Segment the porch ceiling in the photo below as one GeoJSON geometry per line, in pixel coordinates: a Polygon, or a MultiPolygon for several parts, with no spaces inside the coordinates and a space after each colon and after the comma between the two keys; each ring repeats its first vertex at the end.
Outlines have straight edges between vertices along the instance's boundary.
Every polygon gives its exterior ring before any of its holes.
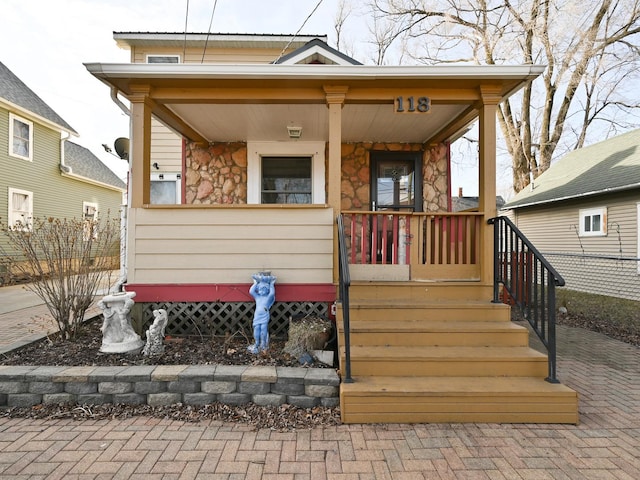
{"type": "MultiPolygon", "coordinates": [[[[329,120],[327,105],[305,104],[224,104],[220,105],[198,104],[167,104],[168,108],[209,141],[289,141],[287,125],[302,127],[301,141],[325,141],[328,137],[329,120]]],[[[421,143],[429,140],[452,119],[464,111],[467,105],[434,105],[429,113],[423,115],[417,114],[400,115],[393,113],[393,104],[346,104],[342,114],[342,137],[344,142],[382,142],[421,143]]]]}
{"type": "Polygon", "coordinates": [[[452,138],[475,118],[480,103],[482,87],[487,87],[504,99],[543,72],[544,66],[533,65],[511,66],[450,66],[404,67],[301,65],[86,64],[88,71],[115,91],[127,97],[135,96],[141,87],[147,88],[153,104],[153,113],[163,122],[188,138],[200,137],[207,141],[288,141],[287,125],[302,127],[302,140],[315,141],[328,139],[329,120],[325,87],[340,87],[346,90],[342,119],[342,138],[346,143],[356,141],[418,143],[452,138]],[[427,96],[432,101],[429,113],[395,113],[394,100],[397,96],[412,97],[427,96]]]}

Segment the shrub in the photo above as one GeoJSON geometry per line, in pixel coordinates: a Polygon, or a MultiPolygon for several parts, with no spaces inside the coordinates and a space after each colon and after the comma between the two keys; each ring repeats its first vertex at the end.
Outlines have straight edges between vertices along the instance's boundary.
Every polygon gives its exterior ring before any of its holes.
{"type": "MultiPolygon", "coordinates": [[[[111,219],[108,215],[103,219],[98,220],[55,218],[37,218],[29,225],[18,224],[12,227],[0,222],[0,229],[8,238],[8,247],[21,256],[21,261],[12,261],[10,268],[34,280],[25,286],[31,290],[45,303],[58,326],[60,339],[65,340],[74,338],[87,310],[91,305],[100,285],[109,284],[110,275],[117,266],[114,262],[114,253],[118,248],[120,232],[119,220],[111,219]]],[[[3,260],[11,258],[0,245],[0,251],[3,255],[3,260]]]]}

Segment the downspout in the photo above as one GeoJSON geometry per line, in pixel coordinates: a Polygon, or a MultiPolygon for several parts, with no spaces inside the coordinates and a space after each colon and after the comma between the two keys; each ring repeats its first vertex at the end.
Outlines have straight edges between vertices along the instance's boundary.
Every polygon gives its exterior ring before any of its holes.
{"type": "MultiPolygon", "coordinates": [[[[127,181],[127,197],[126,202],[122,205],[121,214],[121,236],[120,259],[121,266],[120,275],[115,284],[113,290],[116,292],[121,292],[125,289],[123,287],[127,280],[128,269],[127,260],[127,235],[128,201],[131,192],[129,191],[130,187],[129,182],[130,170],[131,166],[128,158],[127,181]]],[[[112,100],[126,115],[130,117],[130,110],[118,97],[118,91],[116,87],[111,87],[110,94],[112,100]]]]}
{"type": "Polygon", "coordinates": [[[71,132],[65,132],[66,136],[61,137],[60,144],[60,170],[64,173],[70,174],[72,171],[71,167],[67,166],[65,163],[65,143],[71,136],[71,132]]]}

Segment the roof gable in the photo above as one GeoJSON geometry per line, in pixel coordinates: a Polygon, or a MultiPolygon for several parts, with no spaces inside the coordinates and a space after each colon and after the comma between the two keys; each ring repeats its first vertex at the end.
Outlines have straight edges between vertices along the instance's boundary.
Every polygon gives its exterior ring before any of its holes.
{"type": "Polygon", "coordinates": [[[96,156],[88,149],[79,145],[69,141],[64,141],[64,163],[70,170],[68,173],[75,176],[81,177],[114,187],[122,190],[126,190],[126,184],[96,156]]]}
{"type": "Polygon", "coordinates": [[[331,47],[326,43],[317,38],[308,42],[303,46],[292,52],[277,59],[274,63],[279,64],[316,64],[339,65],[362,65],[361,63],[331,47]]]}
{"type": "Polygon", "coordinates": [[[548,203],[631,189],[640,187],[640,128],[612,138],[571,152],[557,162],[535,180],[534,184],[520,192],[503,208],[511,209],[548,203]]]}
{"type": "Polygon", "coordinates": [[[45,120],[53,124],[62,130],[77,134],[75,130],[25,84],[10,70],[0,61],[0,99],[3,99],[10,104],[14,105],[35,116],[45,120]]]}

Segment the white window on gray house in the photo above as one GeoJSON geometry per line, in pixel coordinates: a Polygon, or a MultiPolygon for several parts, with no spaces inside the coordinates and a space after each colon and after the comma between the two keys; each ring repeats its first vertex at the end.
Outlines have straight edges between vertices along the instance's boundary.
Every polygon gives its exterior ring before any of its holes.
{"type": "Polygon", "coordinates": [[[9,136],[10,140],[9,145],[9,155],[31,161],[33,156],[32,152],[33,148],[33,123],[25,119],[10,113],[9,120],[9,136]]]}
{"type": "Polygon", "coordinates": [[[33,193],[28,191],[10,188],[9,187],[8,200],[8,218],[10,226],[27,230],[31,228],[33,216],[33,193]]]}
{"type": "Polygon", "coordinates": [[[579,210],[579,216],[580,226],[579,231],[581,236],[605,236],[607,233],[607,211],[606,207],[596,207],[598,208],[583,209],[579,210]]]}
{"type": "Polygon", "coordinates": [[[261,168],[262,177],[261,204],[312,204],[312,157],[262,157],[261,168]]]}
{"type": "Polygon", "coordinates": [[[163,64],[171,63],[175,64],[180,63],[180,55],[147,55],[146,60],[147,58],[147,63],[165,63],[163,64]]]}
{"type": "Polygon", "coordinates": [[[150,190],[150,198],[151,204],[181,204],[181,174],[171,173],[151,173],[150,190]]]}

